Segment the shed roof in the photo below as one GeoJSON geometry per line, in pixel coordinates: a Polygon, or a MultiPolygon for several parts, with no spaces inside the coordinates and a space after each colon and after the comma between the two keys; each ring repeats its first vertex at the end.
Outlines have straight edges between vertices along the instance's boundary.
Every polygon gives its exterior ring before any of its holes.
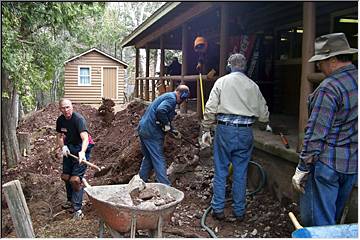
{"type": "Polygon", "coordinates": [[[128,67],[128,64],[102,51],[96,48],[92,48],[80,54],[73,57],[72,57],[64,62],[64,64],[68,64],[67,63],[72,61],[90,52],[95,51],[115,61],[121,64],[126,68],[128,67]]]}

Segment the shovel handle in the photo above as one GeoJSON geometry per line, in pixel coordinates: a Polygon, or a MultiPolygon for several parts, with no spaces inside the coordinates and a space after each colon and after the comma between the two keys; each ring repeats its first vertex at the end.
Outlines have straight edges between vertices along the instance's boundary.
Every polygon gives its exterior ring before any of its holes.
{"type": "Polygon", "coordinates": [[[293,224],[296,229],[297,230],[303,228],[300,224],[295,216],[292,212],[289,212],[288,214],[293,224]]]}
{"type": "MultiPolygon", "coordinates": [[[[83,162],[87,165],[96,169],[99,171],[101,170],[100,167],[99,167],[96,165],[92,163],[91,163],[88,161],[83,160],[82,162],[83,162]]],[[[79,158],[76,156],[70,153],[68,153],[68,155],[78,160],[79,158]]]]}

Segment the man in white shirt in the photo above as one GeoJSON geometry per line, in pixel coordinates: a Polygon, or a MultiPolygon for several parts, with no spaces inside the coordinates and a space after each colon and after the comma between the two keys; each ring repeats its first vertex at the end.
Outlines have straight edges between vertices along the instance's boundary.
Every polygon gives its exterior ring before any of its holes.
{"type": "Polygon", "coordinates": [[[224,212],[225,200],[225,189],[229,166],[232,162],[233,170],[232,197],[233,197],[233,215],[239,222],[244,219],[246,199],[246,191],[247,169],[251,156],[253,148],[253,135],[252,124],[257,120],[265,124],[269,121],[269,112],[264,98],[261,93],[257,84],[244,74],[246,66],[246,58],[241,54],[237,53],[230,56],[228,60],[231,69],[231,73],[220,78],[215,82],[206,105],[202,124],[203,128],[202,143],[206,145],[211,145],[211,140],[210,129],[212,124],[216,124],[214,143],[214,165],[215,171],[213,183],[213,196],[211,204],[213,210],[212,215],[215,219],[222,220],[225,218],[224,212]]]}

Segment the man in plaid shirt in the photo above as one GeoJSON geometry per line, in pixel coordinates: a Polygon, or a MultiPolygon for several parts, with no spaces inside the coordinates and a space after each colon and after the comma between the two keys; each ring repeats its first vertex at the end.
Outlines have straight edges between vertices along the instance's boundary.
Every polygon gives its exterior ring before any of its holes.
{"type": "Polygon", "coordinates": [[[299,162],[292,180],[294,188],[302,193],[300,197],[300,212],[303,225],[308,226],[334,225],[339,222],[346,202],[357,179],[358,169],[358,116],[357,102],[358,98],[358,72],[356,68],[351,62],[352,56],[358,50],[350,48],[344,33],[334,33],[319,37],[315,41],[315,54],[308,62],[315,62],[317,67],[324,73],[326,77],[315,91],[308,97],[308,105],[309,119],[305,131],[304,142],[299,162]]]}

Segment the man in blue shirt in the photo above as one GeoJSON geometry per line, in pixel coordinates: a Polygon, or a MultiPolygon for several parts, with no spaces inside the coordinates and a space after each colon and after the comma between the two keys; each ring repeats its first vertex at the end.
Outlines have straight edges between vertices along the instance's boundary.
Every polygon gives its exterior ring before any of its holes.
{"type": "Polygon", "coordinates": [[[333,33],[321,36],[315,40],[315,54],[308,62],[315,62],[317,66],[326,76],[319,86],[308,98],[308,106],[309,118],[305,131],[304,142],[298,165],[292,180],[294,188],[302,193],[300,197],[300,212],[303,226],[311,226],[334,225],[339,222],[346,202],[354,185],[357,181],[358,167],[358,111],[357,107],[358,95],[358,72],[356,68],[351,62],[352,56],[358,50],[350,48],[344,33],[333,33]]]}
{"type": "Polygon", "coordinates": [[[163,94],[154,100],[148,107],[139,123],[138,130],[141,143],[141,149],[144,156],[141,165],[139,174],[141,179],[147,183],[151,170],[154,169],[157,182],[169,185],[171,184],[166,173],[166,162],[163,151],[164,137],[167,132],[171,132],[176,138],[181,138],[181,134],[171,126],[171,122],[176,114],[175,110],[176,104],[180,104],[189,97],[189,88],[185,85],[179,85],[174,92],[171,92],[163,94]]]}

